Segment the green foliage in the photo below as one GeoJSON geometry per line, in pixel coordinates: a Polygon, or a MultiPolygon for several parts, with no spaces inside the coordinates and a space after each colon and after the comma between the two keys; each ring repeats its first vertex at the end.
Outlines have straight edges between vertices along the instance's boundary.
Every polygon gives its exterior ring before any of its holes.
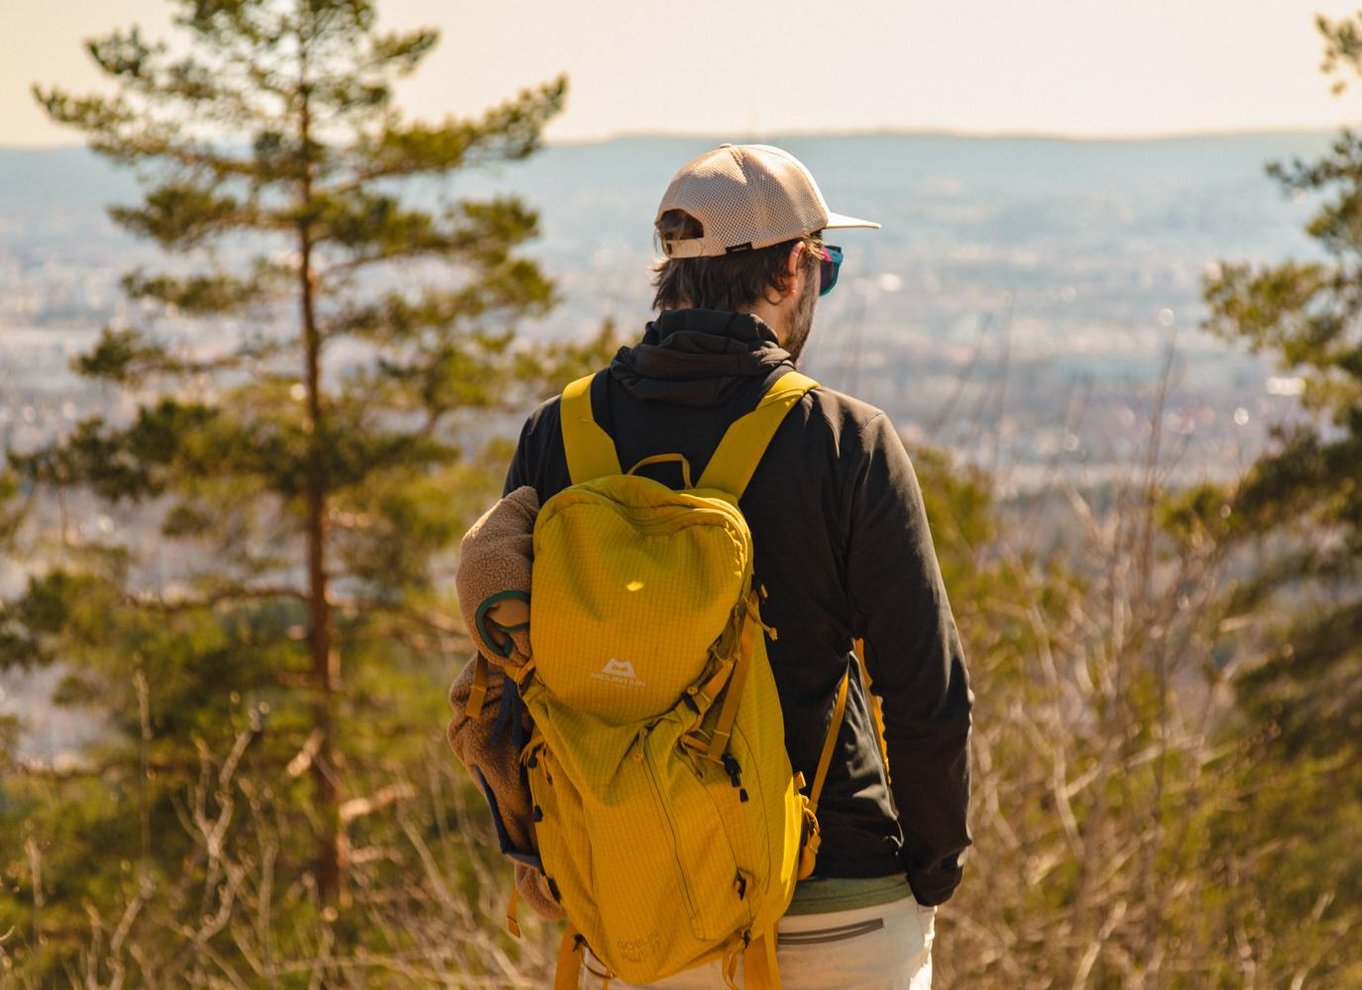
{"type": "Polygon", "coordinates": [[[0,554],[7,553],[14,545],[27,514],[28,509],[27,500],[23,499],[18,475],[11,468],[0,469],[0,554]]]}
{"type": "MultiPolygon", "coordinates": [[[[1262,265],[1223,262],[1203,286],[1210,313],[1205,325],[1214,333],[1271,357],[1282,372],[1303,378],[1302,419],[1274,429],[1268,451],[1233,485],[1201,485],[1174,498],[1163,508],[1163,527],[1185,554],[1215,559],[1232,580],[1206,610],[1217,666],[1234,689],[1235,709],[1217,728],[1226,756],[1219,761],[1222,786],[1213,793],[1221,808],[1204,823],[1221,885],[1238,893],[1219,904],[1222,945],[1235,945],[1269,984],[1362,986],[1355,947],[1362,908],[1357,837],[1362,818],[1362,773],[1357,759],[1362,707],[1362,455],[1362,135],[1345,128],[1318,162],[1271,163],[1267,173],[1288,191],[1309,195],[1320,204],[1306,231],[1320,246],[1325,260],[1262,265]]],[[[1316,19],[1326,44],[1324,71],[1339,76],[1334,90],[1346,89],[1344,74],[1360,72],[1362,17],[1333,22],[1316,19]]]]}
{"type": "MultiPolygon", "coordinates": [[[[1226,264],[1204,284],[1211,331],[1273,357],[1281,370],[1304,377],[1303,403],[1312,420],[1275,431],[1271,449],[1229,490],[1193,492],[1174,511],[1174,522],[1184,532],[1256,547],[1263,559],[1236,599],[1242,609],[1255,609],[1263,653],[1259,668],[1242,681],[1241,694],[1249,709],[1283,730],[1288,747],[1327,751],[1350,745],[1358,729],[1337,715],[1362,707],[1362,481],[1356,466],[1362,462],[1362,137],[1346,128],[1317,162],[1272,163],[1268,172],[1287,190],[1321,197],[1321,206],[1306,230],[1325,252],[1328,261],[1261,266],[1226,264]]],[[[1322,17],[1316,21],[1326,43],[1325,71],[1337,75],[1358,71],[1358,20],[1331,21],[1322,17]]]]}

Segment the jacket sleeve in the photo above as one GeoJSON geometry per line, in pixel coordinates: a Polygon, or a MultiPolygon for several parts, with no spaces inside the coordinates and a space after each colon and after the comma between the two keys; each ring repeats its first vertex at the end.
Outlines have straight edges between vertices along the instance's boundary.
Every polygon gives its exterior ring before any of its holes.
{"type": "Polygon", "coordinates": [[[961,877],[963,854],[971,842],[967,818],[970,782],[969,747],[972,701],[963,652],[937,561],[916,476],[903,445],[883,413],[864,425],[858,460],[850,478],[847,578],[875,694],[881,698],[892,790],[904,838],[902,855],[908,879],[918,901],[928,906],[949,899],[961,877]]]}
{"type": "Polygon", "coordinates": [[[531,486],[535,489],[541,506],[554,494],[570,483],[561,437],[559,409],[559,397],[554,396],[537,407],[525,421],[503,487],[503,497],[523,486],[531,486]]]}
{"type": "MultiPolygon", "coordinates": [[[[511,460],[503,486],[503,498],[522,486],[534,484],[533,472],[530,468],[530,449],[535,436],[536,417],[530,416],[523,425],[516,450],[511,460]]],[[[535,485],[537,494],[542,495],[535,485]]]]}

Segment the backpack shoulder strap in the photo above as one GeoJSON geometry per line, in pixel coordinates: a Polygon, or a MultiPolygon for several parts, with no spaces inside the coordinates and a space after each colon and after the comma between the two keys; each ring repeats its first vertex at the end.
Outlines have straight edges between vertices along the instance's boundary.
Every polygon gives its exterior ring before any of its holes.
{"type": "Polygon", "coordinates": [[[797,372],[787,372],[772,384],[755,409],[734,421],[728,428],[700,478],[698,487],[717,489],[741,498],[771,439],[788,412],[809,391],[817,386],[817,382],[797,372]]]}
{"type": "Polygon", "coordinates": [[[588,375],[569,384],[563,391],[560,408],[561,429],[567,463],[572,483],[577,484],[598,478],[622,473],[613,439],[594,420],[591,403],[591,388],[595,375],[588,375]]]}

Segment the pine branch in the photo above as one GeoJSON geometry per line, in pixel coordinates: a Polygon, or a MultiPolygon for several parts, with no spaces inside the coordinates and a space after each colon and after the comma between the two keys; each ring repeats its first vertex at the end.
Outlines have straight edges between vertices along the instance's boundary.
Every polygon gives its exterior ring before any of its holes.
{"type": "Polygon", "coordinates": [[[220,238],[226,232],[244,229],[284,229],[284,225],[258,209],[252,203],[239,201],[233,196],[219,193],[207,183],[170,181],[147,193],[143,207],[112,207],[108,212],[114,221],[132,233],[153,239],[164,248],[194,248],[208,240],[220,238]]]}
{"type": "MultiPolygon", "coordinates": [[[[222,273],[177,277],[165,275],[149,276],[137,271],[123,277],[122,285],[129,298],[136,300],[153,300],[175,307],[187,315],[205,315],[229,313],[285,297],[287,291],[282,282],[288,273],[279,266],[268,269],[259,266],[249,278],[222,273]]],[[[196,369],[196,373],[213,369],[196,369]]]]}
{"type": "Polygon", "coordinates": [[[380,132],[362,139],[356,146],[352,176],[327,191],[336,195],[369,185],[376,180],[421,175],[440,175],[465,167],[478,167],[500,161],[526,158],[540,147],[540,134],[545,123],[564,108],[567,88],[566,77],[561,76],[539,87],[522,90],[515,98],[489,111],[478,121],[462,121],[451,117],[436,125],[414,122],[404,123],[394,116],[389,118],[380,132]]]}
{"type": "Polygon", "coordinates": [[[176,593],[172,595],[140,594],[128,593],[124,595],[124,600],[128,605],[143,610],[164,614],[202,610],[211,610],[225,604],[287,600],[295,601],[306,604],[310,599],[305,590],[291,586],[254,586],[223,588],[203,594],[176,593]]]}

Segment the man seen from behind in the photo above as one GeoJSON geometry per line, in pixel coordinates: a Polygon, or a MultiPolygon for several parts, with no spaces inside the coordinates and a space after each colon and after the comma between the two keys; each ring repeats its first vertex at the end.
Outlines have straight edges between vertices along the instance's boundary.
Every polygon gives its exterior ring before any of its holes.
{"type": "MultiPolygon", "coordinates": [[[[962,649],[938,566],[917,481],[904,445],[883,411],[820,386],[805,394],[776,431],[739,504],[753,534],[757,576],[767,593],[761,618],[779,634],[766,644],[783,711],[786,745],[792,766],[812,779],[841,678],[856,667],[855,643],[862,641],[865,668],[883,712],[883,746],[863,679],[854,675],[818,813],[822,836],[815,874],[797,885],[793,902],[777,929],[779,970],[786,990],[850,987],[919,990],[930,986],[935,913],[960,883],[963,854],[970,841],[967,819],[971,698],[962,649]]],[[[808,169],[785,151],[761,145],[726,145],[696,158],[678,172],[662,199],[654,223],[662,258],[654,271],[656,317],[635,346],[623,348],[591,385],[591,411],[628,465],[660,453],[680,452],[699,474],[730,423],[754,408],[772,380],[794,369],[811,332],[817,302],[836,282],[843,251],[825,240],[830,229],[879,225],[830,212],[808,169]]],[[[505,491],[531,484],[542,503],[570,484],[556,398],[539,407],[524,426],[505,491]]],[[[678,989],[725,986],[716,962],[651,985],[678,989]]],[[[679,486],[664,463],[655,467],[657,479],[679,486]]],[[[587,965],[586,986],[603,985],[587,965]]]]}

